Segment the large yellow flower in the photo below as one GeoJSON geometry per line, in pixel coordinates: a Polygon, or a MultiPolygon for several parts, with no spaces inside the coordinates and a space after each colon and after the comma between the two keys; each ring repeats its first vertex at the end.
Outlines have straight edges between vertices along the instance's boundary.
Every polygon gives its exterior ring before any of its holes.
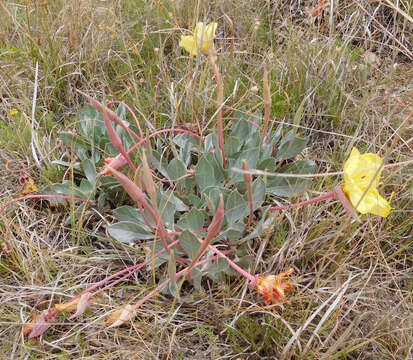
{"type": "Polygon", "coordinates": [[[369,153],[361,155],[357,148],[353,148],[349,158],[344,164],[344,181],[343,190],[353,206],[362,214],[370,213],[384,217],[387,217],[392,208],[386,200],[378,194],[377,188],[382,171],[378,171],[382,164],[382,160],[377,154],[369,153]]]}
{"type": "Polygon", "coordinates": [[[179,46],[183,48],[190,53],[191,58],[197,54],[200,49],[204,54],[209,55],[210,53],[215,56],[214,38],[218,23],[214,22],[209,24],[205,26],[203,22],[198,22],[195,28],[193,35],[185,36],[181,36],[179,46]]]}

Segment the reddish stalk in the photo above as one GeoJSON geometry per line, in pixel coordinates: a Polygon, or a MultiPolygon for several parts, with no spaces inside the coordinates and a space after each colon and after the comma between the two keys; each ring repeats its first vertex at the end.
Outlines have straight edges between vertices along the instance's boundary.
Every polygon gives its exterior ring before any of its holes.
{"type": "Polygon", "coordinates": [[[198,261],[203,255],[206,250],[210,245],[211,242],[220,232],[225,213],[223,196],[221,193],[220,197],[220,201],[213,218],[207,230],[207,234],[203,241],[201,246],[197,254],[188,268],[189,275],[192,269],[198,261]]]}
{"type": "Polygon", "coordinates": [[[209,58],[214,70],[217,84],[218,93],[217,100],[217,104],[219,108],[218,115],[219,142],[219,146],[222,154],[223,162],[223,167],[226,168],[226,159],[224,149],[224,141],[223,118],[223,92],[222,79],[217,66],[213,55],[211,54],[209,58]]]}
{"type": "MultiPolygon", "coordinates": [[[[166,250],[162,249],[155,254],[149,259],[141,263],[131,266],[120,271],[104,279],[85,290],[80,293],[76,296],[67,302],[70,302],[80,297],[84,294],[90,292],[111,280],[127,272],[129,273],[121,278],[113,282],[107,286],[95,292],[93,295],[94,296],[108,288],[113,286],[123,281],[128,277],[150,263],[156,258],[162,254],[166,252],[166,250]]],[[[179,243],[179,240],[177,240],[168,245],[169,249],[179,243]]]]}
{"type": "MultiPolygon", "coordinates": [[[[134,119],[139,131],[141,139],[142,138],[144,137],[143,134],[139,121],[137,117],[133,111],[127,104],[122,101],[112,100],[114,101],[109,101],[107,102],[107,106],[110,107],[114,104],[120,104],[124,106],[130,113],[134,119]]],[[[139,138],[138,140],[140,140],[139,138]]]]}
{"type": "Polygon", "coordinates": [[[337,196],[335,191],[332,191],[327,193],[309,200],[304,201],[296,203],[291,205],[270,207],[270,210],[283,210],[296,208],[302,206],[303,206],[321,201],[330,198],[337,196]]]}
{"type": "Polygon", "coordinates": [[[225,258],[228,262],[231,267],[251,282],[249,285],[254,286],[256,281],[256,277],[253,275],[244,270],[227,257],[226,254],[225,254],[216,248],[210,245],[209,244],[208,248],[215,253],[218,257],[225,258]]]}
{"type": "Polygon", "coordinates": [[[26,199],[43,198],[49,199],[52,198],[59,198],[69,200],[74,200],[83,202],[92,205],[95,203],[92,201],[76,197],[74,197],[66,195],[58,195],[60,194],[52,195],[44,195],[38,194],[40,195],[28,195],[14,199],[8,202],[0,208],[0,214],[10,205],[19,201],[26,200],[26,199]]]}
{"type": "MultiPolygon", "coordinates": [[[[172,279],[168,279],[163,282],[163,283],[159,285],[153,290],[140,300],[134,305],[132,306],[131,311],[134,311],[157,293],[163,289],[166,285],[168,285],[171,280],[172,279]]],[[[199,266],[211,261],[212,261],[220,257],[222,257],[216,255],[203,260],[196,263],[194,267],[199,266]]],[[[186,268],[176,273],[175,278],[178,278],[184,275],[188,271],[189,267],[186,268]]],[[[225,254],[221,253],[224,257],[225,257],[225,254]]],[[[232,251],[234,250],[229,250],[228,253],[232,251]]]]}
{"type": "Polygon", "coordinates": [[[167,237],[170,242],[172,241],[168,235],[166,230],[162,222],[160,217],[156,214],[154,210],[149,203],[145,198],[143,191],[132,181],[125,175],[114,169],[109,166],[109,170],[113,175],[120,183],[125,190],[133,200],[139,204],[140,203],[149,214],[157,225],[157,229],[162,242],[165,249],[170,253],[166,240],[167,237]]]}
{"type": "Polygon", "coordinates": [[[104,113],[106,109],[109,114],[110,119],[115,122],[119,125],[132,136],[139,141],[141,139],[138,135],[125,125],[123,121],[111,110],[93,98],[88,95],[77,89],[77,91],[87,98],[87,99],[99,112],[104,113]]]}
{"type": "MultiPolygon", "coordinates": [[[[111,141],[113,146],[119,151],[126,160],[134,172],[136,172],[136,168],[135,166],[131,160],[124,147],[120,138],[112,124],[110,115],[109,110],[106,109],[108,108],[104,108],[104,121],[111,141]]],[[[120,118],[119,121],[121,121],[120,118]]]]}
{"type": "MultiPolygon", "coordinates": [[[[186,133],[191,135],[202,141],[202,137],[186,129],[170,128],[171,129],[167,129],[159,130],[149,135],[148,138],[144,138],[130,148],[126,153],[128,155],[133,151],[143,144],[148,140],[160,134],[170,132],[186,133]]],[[[122,166],[127,163],[127,160],[121,155],[123,154],[118,154],[115,158],[109,165],[111,167],[118,168],[122,166]]],[[[109,170],[106,166],[101,173],[102,174],[106,174],[109,170]]]]}

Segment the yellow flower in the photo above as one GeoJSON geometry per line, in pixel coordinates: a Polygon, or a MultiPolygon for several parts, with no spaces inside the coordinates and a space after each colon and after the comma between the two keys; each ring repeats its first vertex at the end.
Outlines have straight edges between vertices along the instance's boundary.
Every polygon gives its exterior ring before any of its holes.
{"type": "Polygon", "coordinates": [[[285,293],[292,290],[292,284],[288,281],[283,282],[283,279],[293,273],[294,269],[291,268],[286,271],[277,275],[258,276],[257,284],[257,288],[258,292],[264,296],[266,304],[282,304],[286,302],[286,298],[285,293]]]}
{"type": "Polygon", "coordinates": [[[12,115],[13,116],[18,114],[19,112],[20,111],[14,108],[10,111],[10,115],[12,115]]]}
{"type": "Polygon", "coordinates": [[[343,190],[353,206],[362,214],[370,213],[384,217],[387,217],[392,208],[386,200],[380,196],[377,190],[381,174],[381,170],[378,172],[383,160],[376,154],[368,153],[361,155],[357,148],[353,148],[349,158],[344,164],[344,181],[343,190]]]}
{"type": "Polygon", "coordinates": [[[185,36],[181,36],[179,46],[183,48],[190,53],[191,58],[197,54],[200,49],[204,54],[209,55],[210,53],[215,56],[214,38],[218,23],[214,22],[209,24],[205,26],[203,22],[198,22],[195,28],[193,35],[185,36]]]}

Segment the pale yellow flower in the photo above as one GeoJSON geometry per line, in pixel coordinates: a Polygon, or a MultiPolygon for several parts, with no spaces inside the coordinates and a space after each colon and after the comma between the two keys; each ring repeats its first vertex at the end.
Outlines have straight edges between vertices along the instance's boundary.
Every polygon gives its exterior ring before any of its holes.
{"type": "Polygon", "coordinates": [[[210,54],[215,55],[216,51],[214,46],[214,42],[215,34],[218,24],[215,22],[209,24],[205,26],[203,22],[198,22],[195,28],[193,35],[181,36],[179,46],[184,48],[189,53],[191,58],[197,54],[200,49],[204,54],[208,55],[210,54]]]}
{"type": "Polygon", "coordinates": [[[383,160],[376,154],[368,153],[361,155],[357,148],[353,148],[349,158],[344,164],[344,181],[343,190],[353,206],[362,214],[370,213],[384,217],[387,217],[392,208],[386,200],[380,196],[377,190],[381,174],[381,170],[378,172],[383,160]]]}

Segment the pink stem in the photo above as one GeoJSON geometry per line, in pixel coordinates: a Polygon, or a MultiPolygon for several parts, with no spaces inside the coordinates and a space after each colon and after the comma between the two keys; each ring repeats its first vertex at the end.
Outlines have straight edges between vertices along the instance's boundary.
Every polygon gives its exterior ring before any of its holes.
{"type": "Polygon", "coordinates": [[[131,108],[125,103],[122,101],[112,100],[114,101],[108,101],[107,103],[108,107],[111,107],[112,104],[120,104],[124,106],[131,114],[135,121],[139,131],[141,139],[142,138],[144,137],[143,134],[140,124],[135,114],[131,108]]]}
{"type": "Polygon", "coordinates": [[[308,200],[290,205],[282,206],[278,206],[270,207],[270,210],[282,210],[291,209],[321,201],[326,199],[331,198],[335,196],[335,192],[333,191],[328,193],[327,193],[309,200],[308,200]]]}
{"type": "MultiPolygon", "coordinates": [[[[144,138],[130,148],[126,153],[128,155],[137,148],[143,144],[148,140],[162,133],[173,132],[183,133],[187,133],[193,136],[202,141],[202,137],[190,131],[185,129],[172,128],[170,129],[165,129],[159,130],[149,135],[148,138],[144,138]]],[[[109,164],[109,166],[114,168],[118,168],[124,165],[127,161],[121,154],[117,155],[115,159],[109,164]]],[[[108,171],[105,167],[104,170],[100,174],[104,174],[108,171]]]]}
{"type": "Polygon", "coordinates": [[[255,284],[256,280],[256,277],[243,269],[231,260],[222,252],[213,246],[209,245],[209,249],[215,253],[218,257],[226,259],[231,267],[238,272],[243,276],[249,280],[250,280],[251,284],[255,284]]]}
{"type": "Polygon", "coordinates": [[[92,201],[76,197],[74,197],[66,195],[58,195],[60,194],[52,195],[42,195],[38,194],[40,195],[28,195],[14,199],[8,202],[0,208],[0,214],[10,205],[19,201],[27,199],[36,198],[59,198],[69,200],[74,200],[83,202],[89,204],[94,204],[94,202],[92,201]]]}
{"type": "MultiPolygon", "coordinates": [[[[134,273],[150,263],[156,258],[162,254],[166,252],[166,249],[162,249],[155,254],[149,259],[139,264],[129,267],[118,272],[106,278],[80,293],[74,298],[71,301],[79,297],[85,293],[89,292],[102,285],[114,278],[126,272],[130,272],[119,279],[115,281],[103,288],[95,292],[93,295],[94,296],[110,287],[112,287],[119,283],[123,281],[134,273]]],[[[168,249],[178,244],[180,240],[177,240],[168,245],[168,249]]]]}
{"type": "MultiPolygon", "coordinates": [[[[168,279],[163,282],[163,283],[159,285],[153,290],[140,300],[132,307],[131,311],[135,310],[142,305],[154,295],[163,289],[163,288],[172,280],[168,279]]],[[[211,261],[212,261],[222,256],[213,256],[196,263],[195,266],[199,266],[211,261]]],[[[189,267],[177,272],[175,276],[177,278],[178,278],[185,274],[188,270],[189,267]]],[[[224,253],[222,255],[225,257],[224,253]]],[[[232,251],[234,250],[229,250],[232,251]]]]}

